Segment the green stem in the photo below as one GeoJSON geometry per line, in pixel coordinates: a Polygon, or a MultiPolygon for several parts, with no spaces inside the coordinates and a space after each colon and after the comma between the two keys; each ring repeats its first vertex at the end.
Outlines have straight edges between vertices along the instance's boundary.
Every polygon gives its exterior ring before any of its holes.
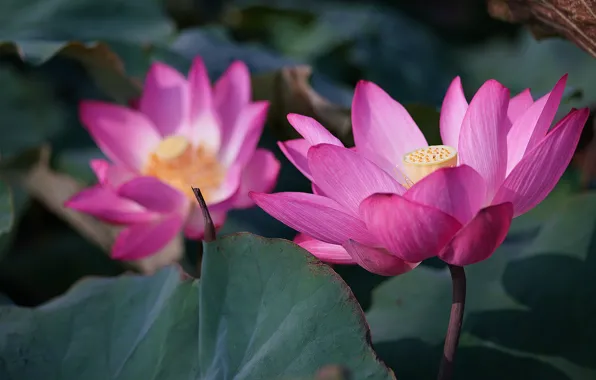
{"type": "Polygon", "coordinates": [[[449,323],[445,339],[443,356],[440,367],[437,380],[451,380],[453,377],[454,367],[454,363],[460,336],[465,304],[466,290],[466,279],[465,272],[463,267],[448,264],[452,279],[452,305],[449,323]]]}

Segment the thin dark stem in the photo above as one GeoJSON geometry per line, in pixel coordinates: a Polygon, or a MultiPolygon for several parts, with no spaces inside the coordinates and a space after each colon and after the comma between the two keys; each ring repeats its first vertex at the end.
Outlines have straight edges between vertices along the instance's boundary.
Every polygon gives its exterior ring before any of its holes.
{"type": "Polygon", "coordinates": [[[444,351],[437,380],[451,380],[453,377],[455,357],[460,336],[465,304],[466,290],[466,278],[464,268],[459,266],[449,265],[448,264],[452,279],[452,304],[450,318],[444,345],[444,351]]]}
{"type": "MultiPolygon", "coordinates": [[[[203,241],[210,242],[216,240],[216,230],[204,198],[199,188],[192,187],[193,192],[198,202],[202,212],[204,220],[204,234],[203,241]]],[[[200,278],[202,263],[203,249],[203,245],[199,243],[199,250],[197,260],[197,274],[200,278]]]]}

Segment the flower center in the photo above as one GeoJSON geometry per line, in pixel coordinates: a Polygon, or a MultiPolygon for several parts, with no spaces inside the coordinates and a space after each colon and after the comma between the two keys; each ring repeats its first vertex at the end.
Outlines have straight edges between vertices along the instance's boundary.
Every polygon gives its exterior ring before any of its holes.
{"type": "Polygon", "coordinates": [[[418,149],[404,155],[403,160],[403,167],[406,177],[406,187],[410,187],[415,183],[438,169],[446,167],[453,167],[457,165],[457,151],[452,147],[444,145],[437,145],[418,149]]]}
{"type": "Polygon", "coordinates": [[[225,169],[218,161],[215,155],[201,146],[194,147],[184,136],[170,136],[161,141],[157,148],[151,153],[142,174],[156,177],[171,186],[181,191],[191,200],[195,199],[191,187],[199,187],[207,203],[223,181],[225,174],[225,169]]]}

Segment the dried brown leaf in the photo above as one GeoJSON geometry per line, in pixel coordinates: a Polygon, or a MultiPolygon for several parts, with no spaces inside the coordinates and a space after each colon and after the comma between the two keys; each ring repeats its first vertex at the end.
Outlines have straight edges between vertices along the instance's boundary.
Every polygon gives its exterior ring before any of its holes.
{"type": "Polygon", "coordinates": [[[253,97],[257,100],[267,100],[271,102],[268,118],[268,122],[277,138],[281,140],[285,140],[300,137],[289,124],[286,117],[288,113],[297,113],[315,118],[346,145],[353,145],[353,140],[351,129],[350,109],[334,104],[316,92],[311,86],[309,80],[313,70],[308,66],[297,66],[295,67],[286,67],[274,72],[252,76],[253,97]]]}
{"type": "Polygon", "coordinates": [[[596,0],[488,0],[488,10],[493,17],[513,23],[521,23],[527,25],[537,39],[558,36],[564,37],[573,42],[596,58],[596,0]]]}
{"type": "MultiPolygon", "coordinates": [[[[94,218],[63,206],[65,201],[84,188],[85,186],[68,175],[54,171],[48,166],[51,152],[49,146],[44,146],[39,149],[30,150],[17,158],[4,161],[0,164],[0,176],[11,184],[21,187],[33,198],[39,201],[50,211],[62,219],[85,238],[98,246],[108,254],[118,232],[117,228],[101,222],[94,218]]],[[[156,254],[144,259],[126,262],[130,269],[141,273],[150,274],[162,267],[178,261],[182,257],[183,249],[183,236],[179,236],[167,246],[156,254]]]]}

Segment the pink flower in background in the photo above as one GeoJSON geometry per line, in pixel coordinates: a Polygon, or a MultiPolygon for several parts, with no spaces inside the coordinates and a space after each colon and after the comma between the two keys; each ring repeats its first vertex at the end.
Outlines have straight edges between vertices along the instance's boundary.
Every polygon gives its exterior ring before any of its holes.
{"type": "Polygon", "coordinates": [[[191,186],[200,188],[206,200],[212,217],[217,227],[223,224],[229,209],[251,207],[253,203],[248,196],[249,191],[269,192],[274,187],[280,167],[272,152],[256,148],[264,126],[268,106],[268,102],[251,102],[251,84],[247,67],[241,62],[234,62],[212,88],[203,61],[196,57],[187,79],[174,69],[162,63],[154,63],[147,74],[142,96],[134,109],[96,101],[84,101],[80,107],[81,120],[98,146],[111,161],[93,160],[91,165],[98,178],[98,185],[84,190],[66,202],[67,206],[105,221],[124,226],[113,247],[112,254],[113,258],[129,260],[138,259],[159,251],[182,230],[188,238],[202,239],[204,229],[202,213],[197,206],[191,186]]]}
{"type": "Polygon", "coordinates": [[[287,158],[313,183],[313,194],[301,193],[251,194],[257,205],[279,220],[302,233],[294,241],[322,260],[331,263],[358,264],[372,272],[383,275],[395,275],[410,270],[423,260],[435,256],[452,265],[469,265],[488,258],[503,241],[513,218],[526,212],[542,201],[553,188],[570,162],[589,113],[587,109],[574,110],[549,131],[562,97],[566,79],[565,75],[548,94],[534,102],[529,89],[510,99],[508,90],[495,80],[486,81],[468,105],[462,89],[460,79],[456,78],[449,87],[441,109],[440,130],[444,145],[429,147],[422,133],[406,110],[375,84],[362,81],[357,85],[352,106],[352,122],[356,148],[346,148],[318,122],[305,116],[290,114],[287,119],[304,138],[279,143],[287,158]]]}

